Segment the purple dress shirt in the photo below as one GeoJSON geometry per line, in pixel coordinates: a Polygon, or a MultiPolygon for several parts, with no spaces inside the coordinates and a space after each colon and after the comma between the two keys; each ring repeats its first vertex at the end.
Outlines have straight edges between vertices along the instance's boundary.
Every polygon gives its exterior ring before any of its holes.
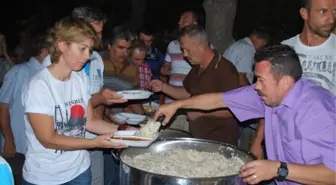
{"type": "MultiPolygon", "coordinates": [[[[323,164],[334,171],[336,167],[336,157],[335,153],[336,143],[336,119],[335,114],[336,98],[331,92],[316,85],[308,79],[300,79],[289,92],[280,105],[276,107],[270,107],[265,104],[254,89],[254,85],[240,88],[229,92],[223,93],[223,101],[234,114],[241,121],[257,118],[265,117],[265,140],[267,155],[268,159],[280,161],[292,164],[304,164],[308,165],[323,164]]],[[[296,183],[290,181],[276,182],[283,185],[295,185],[296,183]]]]}

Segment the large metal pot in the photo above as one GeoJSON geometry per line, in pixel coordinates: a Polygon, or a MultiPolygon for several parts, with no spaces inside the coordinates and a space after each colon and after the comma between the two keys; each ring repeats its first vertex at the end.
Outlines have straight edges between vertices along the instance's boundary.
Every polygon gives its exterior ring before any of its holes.
{"type": "Polygon", "coordinates": [[[161,130],[159,134],[159,138],[163,139],[174,138],[193,138],[192,134],[188,132],[182,130],[170,128],[166,128],[166,129],[161,130]]]}
{"type": "MultiPolygon", "coordinates": [[[[193,138],[192,134],[188,132],[182,130],[170,128],[166,128],[166,129],[161,130],[159,134],[159,139],[179,138],[193,138]]],[[[115,149],[111,151],[111,153],[116,163],[119,164],[120,162],[119,158],[120,152],[120,150],[119,149],[115,149]]]]}
{"type": "Polygon", "coordinates": [[[210,178],[183,178],[146,172],[128,165],[123,162],[123,156],[127,156],[131,157],[137,155],[149,152],[160,152],[166,150],[177,148],[188,149],[195,149],[200,151],[213,152],[218,152],[226,157],[230,157],[233,153],[240,158],[245,162],[248,162],[256,159],[252,154],[243,151],[231,145],[213,141],[199,139],[187,138],[170,138],[168,139],[160,139],[153,143],[150,147],[146,148],[128,148],[121,151],[120,158],[120,185],[235,185],[242,184],[242,182],[238,175],[227,176],[210,178]]]}

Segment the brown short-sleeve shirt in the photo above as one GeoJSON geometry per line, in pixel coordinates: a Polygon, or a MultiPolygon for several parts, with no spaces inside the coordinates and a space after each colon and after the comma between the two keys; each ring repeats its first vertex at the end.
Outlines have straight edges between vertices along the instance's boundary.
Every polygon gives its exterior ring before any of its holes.
{"type": "Polygon", "coordinates": [[[134,88],[140,86],[140,81],[138,71],[136,66],[127,62],[126,63],[122,70],[119,72],[118,73],[116,69],[112,62],[108,61],[109,60],[104,60],[104,76],[109,77],[107,76],[111,77],[111,76],[120,78],[126,80],[130,82],[134,88]]]}
{"type": "MultiPolygon", "coordinates": [[[[183,83],[185,89],[191,96],[208,93],[223,92],[229,91],[240,87],[239,82],[239,76],[238,72],[233,64],[229,61],[219,55],[215,53],[214,57],[210,63],[207,68],[202,71],[198,65],[193,66],[191,70],[186,77],[183,83]]],[[[190,122],[190,132],[197,138],[207,139],[222,142],[229,143],[234,145],[238,144],[239,131],[239,127],[238,123],[235,118],[202,117],[190,122]]]]}

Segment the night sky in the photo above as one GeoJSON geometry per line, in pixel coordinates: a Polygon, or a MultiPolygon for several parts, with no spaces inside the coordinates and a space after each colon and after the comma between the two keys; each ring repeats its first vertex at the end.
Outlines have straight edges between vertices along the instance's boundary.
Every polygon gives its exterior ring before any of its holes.
{"type": "MultiPolygon", "coordinates": [[[[23,20],[34,14],[39,18],[38,25],[43,30],[54,23],[53,22],[63,16],[68,15],[74,7],[82,5],[87,5],[100,8],[108,15],[110,27],[124,23],[129,17],[131,9],[131,0],[68,0],[63,2],[60,0],[37,0],[21,1],[23,0],[8,1],[8,4],[4,5],[6,0],[2,0],[0,10],[0,32],[5,33],[7,38],[16,39],[16,33],[22,28],[17,24],[19,20],[23,20]]],[[[282,37],[287,37],[295,35],[301,30],[302,22],[299,14],[300,0],[238,0],[238,5],[234,29],[234,33],[237,38],[243,37],[249,34],[254,27],[263,26],[269,27],[276,31],[282,37]]],[[[179,16],[186,8],[194,9],[202,14],[204,11],[202,7],[203,0],[148,0],[145,18],[145,24],[157,31],[172,30],[176,27],[179,16]]]]}

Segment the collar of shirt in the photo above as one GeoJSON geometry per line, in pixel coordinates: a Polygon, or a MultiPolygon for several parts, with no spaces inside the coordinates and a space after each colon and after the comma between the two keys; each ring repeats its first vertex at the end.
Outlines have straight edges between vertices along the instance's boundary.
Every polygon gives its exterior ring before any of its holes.
{"type": "Polygon", "coordinates": [[[249,37],[245,37],[244,40],[250,45],[251,45],[254,50],[254,52],[256,52],[255,48],[252,42],[249,37]]]}
{"type": "Polygon", "coordinates": [[[299,79],[295,84],[294,86],[288,93],[283,100],[281,104],[282,105],[283,105],[290,108],[294,108],[295,105],[298,99],[298,98],[302,93],[304,80],[303,79],[299,79]]]}
{"type": "Polygon", "coordinates": [[[43,67],[42,64],[33,57],[31,57],[27,63],[27,64],[35,69],[41,69],[43,67]]]}

